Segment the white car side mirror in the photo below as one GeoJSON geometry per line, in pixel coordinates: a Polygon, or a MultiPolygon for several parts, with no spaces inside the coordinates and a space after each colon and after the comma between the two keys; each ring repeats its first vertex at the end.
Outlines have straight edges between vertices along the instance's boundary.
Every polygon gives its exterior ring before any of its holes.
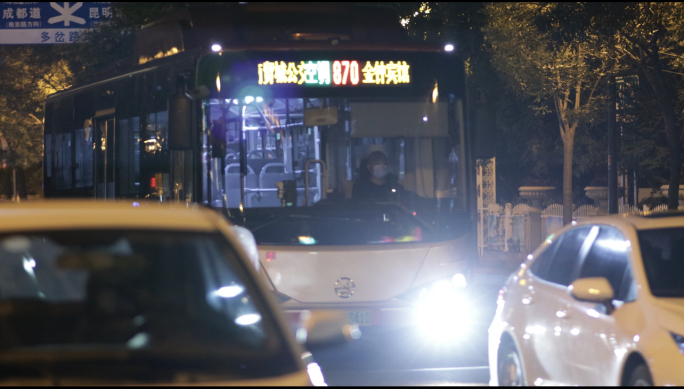
{"type": "Polygon", "coordinates": [[[307,310],[301,312],[299,325],[296,333],[296,337],[299,342],[305,343],[308,348],[313,347],[319,347],[333,345],[360,338],[361,334],[358,325],[350,323],[345,312],[333,310],[307,310]]]}
{"type": "Polygon", "coordinates": [[[260,266],[258,251],[255,239],[252,233],[247,228],[240,226],[232,225],[231,228],[234,233],[253,264],[258,273],[260,266]]]}
{"type": "Polygon", "coordinates": [[[592,277],[590,278],[580,278],[574,281],[568,288],[569,293],[576,299],[580,301],[603,303],[607,304],[609,311],[613,308],[611,302],[614,297],[614,292],[608,280],[603,277],[592,277]]]}

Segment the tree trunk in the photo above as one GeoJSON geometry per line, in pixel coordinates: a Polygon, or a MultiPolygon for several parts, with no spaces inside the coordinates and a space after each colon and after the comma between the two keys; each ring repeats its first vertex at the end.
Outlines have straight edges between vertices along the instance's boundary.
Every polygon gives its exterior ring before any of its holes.
{"type": "Polygon", "coordinates": [[[569,224],[572,220],[573,207],[572,176],[573,171],[572,169],[574,145],[574,138],[567,135],[563,139],[564,158],[563,167],[563,225],[569,224]]]}

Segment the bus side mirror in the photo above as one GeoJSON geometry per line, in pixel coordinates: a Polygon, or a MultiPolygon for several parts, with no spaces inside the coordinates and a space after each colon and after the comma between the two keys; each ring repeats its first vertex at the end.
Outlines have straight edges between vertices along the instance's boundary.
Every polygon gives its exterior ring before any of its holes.
{"type": "Polygon", "coordinates": [[[169,114],[168,132],[170,149],[175,150],[188,150],[192,148],[192,137],[191,126],[193,101],[183,92],[178,92],[169,98],[168,108],[169,114]]]}

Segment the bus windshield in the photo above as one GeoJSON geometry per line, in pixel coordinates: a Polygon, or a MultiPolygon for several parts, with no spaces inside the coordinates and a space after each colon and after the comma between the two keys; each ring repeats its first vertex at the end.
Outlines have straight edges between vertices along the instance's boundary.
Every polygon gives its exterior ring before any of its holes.
{"type": "MultiPolygon", "coordinates": [[[[464,113],[467,109],[463,63],[459,56],[437,49],[389,48],[374,50],[361,44],[348,48],[276,50],[268,47],[259,49],[235,48],[209,53],[184,52],[158,61],[158,66],[140,64],[115,77],[55,94],[46,103],[44,181],[46,197],[142,198],[147,200],[196,202],[219,210],[237,224],[246,225],[266,214],[305,212],[318,220],[331,220],[323,207],[349,204],[369,210],[381,203],[391,203],[423,221],[441,226],[472,223],[462,218],[472,211],[475,186],[470,147],[473,137],[464,124],[464,113]]],[[[363,239],[361,244],[431,240],[431,232],[408,223],[363,239]]],[[[355,218],[343,228],[354,229],[361,219],[355,218]]],[[[276,240],[289,243],[293,238],[286,234],[276,240]]],[[[333,242],[321,235],[316,242],[333,242]]],[[[294,242],[304,235],[303,225],[294,242]]]]}
{"type": "Polygon", "coordinates": [[[465,177],[459,103],[453,100],[439,101],[437,97],[438,89],[436,83],[434,88],[418,98],[318,97],[312,98],[298,97],[266,98],[257,95],[204,100],[205,130],[204,187],[204,202],[214,207],[237,208],[291,207],[309,206],[322,202],[369,202],[386,201],[403,203],[438,202],[449,208],[464,209],[465,177]],[[372,153],[377,160],[380,153],[385,156],[386,167],[374,181],[368,158],[372,153]],[[371,196],[364,186],[387,192],[385,197],[371,196]]]}

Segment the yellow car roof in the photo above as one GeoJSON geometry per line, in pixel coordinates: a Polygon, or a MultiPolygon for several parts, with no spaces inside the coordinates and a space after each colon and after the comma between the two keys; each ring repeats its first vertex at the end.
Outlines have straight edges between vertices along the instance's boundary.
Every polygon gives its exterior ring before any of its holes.
{"type": "Polygon", "coordinates": [[[158,229],[196,231],[217,231],[217,222],[222,218],[212,211],[195,204],[171,203],[166,204],[129,200],[41,200],[39,201],[25,201],[20,203],[6,202],[0,203],[0,233],[16,231],[68,229],[158,229]]]}

